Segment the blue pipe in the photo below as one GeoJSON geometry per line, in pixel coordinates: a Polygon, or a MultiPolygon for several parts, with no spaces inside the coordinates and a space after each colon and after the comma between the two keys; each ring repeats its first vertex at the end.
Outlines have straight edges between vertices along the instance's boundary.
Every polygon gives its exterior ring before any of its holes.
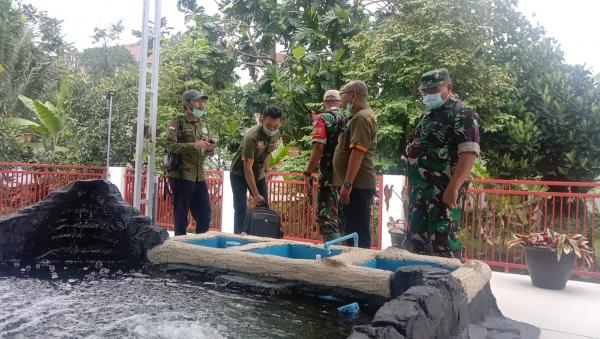
{"type": "Polygon", "coordinates": [[[354,247],[358,247],[358,241],[359,235],[355,232],[352,233],[344,236],[328,241],[324,243],[324,248],[327,252],[328,254],[331,253],[331,245],[341,242],[346,240],[353,239],[354,243],[354,247]]]}

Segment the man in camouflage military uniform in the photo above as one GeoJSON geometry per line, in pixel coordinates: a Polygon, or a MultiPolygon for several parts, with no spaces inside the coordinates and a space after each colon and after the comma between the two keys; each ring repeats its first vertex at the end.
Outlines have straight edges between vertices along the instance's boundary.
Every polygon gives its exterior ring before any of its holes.
{"type": "Polygon", "coordinates": [[[342,88],[341,97],[341,104],[348,111],[350,115],[340,135],[333,158],[334,174],[334,186],[340,187],[340,201],[343,218],[343,233],[348,234],[355,232],[359,235],[359,248],[370,248],[371,244],[370,219],[371,210],[376,184],[376,174],[373,160],[377,147],[377,134],[378,128],[375,114],[368,103],[368,87],[363,81],[355,80],[348,83],[342,88]]]}
{"type": "Polygon", "coordinates": [[[281,127],[282,113],[278,108],[270,107],[265,110],[260,116],[258,124],[248,129],[245,133],[241,144],[232,162],[230,178],[233,193],[234,207],[234,233],[239,235],[242,231],[244,226],[244,221],[247,209],[247,192],[249,191],[253,198],[255,205],[261,205],[268,206],[268,192],[266,180],[268,176],[270,155],[276,148],[279,142],[280,136],[279,128],[281,127]]]}
{"type": "Polygon", "coordinates": [[[464,194],[466,180],[480,151],[479,141],[480,141],[479,130],[480,120],[478,114],[462,102],[452,91],[452,85],[448,70],[444,68],[424,73],[420,80],[419,89],[427,109],[416,128],[413,141],[407,146],[408,172],[410,186],[409,207],[409,248],[416,253],[461,258],[461,244],[457,233],[460,220],[459,196],[464,194]]]}
{"type": "Polygon", "coordinates": [[[340,108],[341,99],[339,91],[335,90],[329,90],[324,93],[323,102],[324,112],[316,116],[313,127],[312,138],[313,147],[310,159],[304,174],[305,185],[309,194],[312,193],[312,173],[318,162],[320,171],[319,180],[319,184],[317,192],[317,208],[316,223],[319,228],[323,241],[328,241],[340,237],[341,233],[339,229],[338,220],[339,190],[333,186],[333,157],[335,149],[342,126],[344,117],[340,108]]]}
{"type": "Polygon", "coordinates": [[[190,210],[196,223],[196,233],[204,233],[208,230],[211,219],[211,209],[207,185],[203,165],[206,157],[214,154],[215,143],[212,139],[205,115],[205,101],[209,98],[196,90],[188,90],[183,93],[182,100],[184,114],[171,121],[169,125],[166,147],[168,153],[181,155],[181,165],[176,169],[167,172],[173,195],[174,229],[176,235],[185,235],[188,224],[188,214],[190,210]]]}

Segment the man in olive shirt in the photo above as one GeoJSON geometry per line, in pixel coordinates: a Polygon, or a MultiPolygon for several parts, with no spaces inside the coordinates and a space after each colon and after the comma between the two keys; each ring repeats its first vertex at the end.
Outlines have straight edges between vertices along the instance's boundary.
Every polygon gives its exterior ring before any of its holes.
{"type": "Polygon", "coordinates": [[[370,248],[371,244],[370,225],[370,216],[371,206],[376,185],[376,176],[373,159],[377,146],[377,124],[375,115],[368,103],[368,90],[366,84],[362,81],[356,80],[350,82],[343,87],[341,93],[341,103],[351,115],[342,132],[335,150],[333,162],[334,168],[334,186],[340,187],[340,203],[342,207],[344,230],[345,235],[355,232],[359,234],[359,247],[370,248]]]}
{"type": "Polygon", "coordinates": [[[230,177],[233,194],[234,206],[234,234],[240,234],[243,229],[245,216],[247,208],[247,193],[249,189],[255,204],[268,206],[268,193],[266,179],[268,175],[268,166],[270,155],[276,148],[280,137],[279,129],[281,125],[282,112],[278,108],[272,107],[267,109],[260,115],[259,124],[252,127],[246,131],[241,144],[233,160],[232,164],[230,177]]]}
{"type": "Polygon", "coordinates": [[[203,167],[205,157],[214,154],[215,144],[211,137],[209,127],[205,115],[205,101],[209,98],[196,90],[186,90],[182,96],[182,102],[184,114],[171,121],[169,126],[166,147],[167,153],[181,154],[181,165],[176,169],[167,172],[173,194],[174,229],[176,235],[185,235],[188,224],[188,214],[190,209],[196,223],[196,233],[204,233],[208,230],[211,219],[211,209],[207,185],[203,167]]]}

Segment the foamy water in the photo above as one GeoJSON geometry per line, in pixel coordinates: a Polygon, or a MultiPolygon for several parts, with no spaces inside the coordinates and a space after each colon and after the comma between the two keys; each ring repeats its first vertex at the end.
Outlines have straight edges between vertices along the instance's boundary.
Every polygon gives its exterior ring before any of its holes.
{"type": "Polygon", "coordinates": [[[15,338],[247,338],[340,338],[350,334],[352,325],[336,312],[337,304],[318,302],[311,298],[303,300],[237,292],[208,283],[174,275],[143,274],[138,271],[127,272],[113,271],[104,267],[97,268],[93,266],[80,268],[78,275],[66,274],[69,268],[60,266],[51,268],[49,263],[38,268],[27,268],[15,267],[12,274],[17,276],[0,276],[0,337],[15,338]],[[43,279],[28,277],[30,271],[40,273],[43,279]]]}

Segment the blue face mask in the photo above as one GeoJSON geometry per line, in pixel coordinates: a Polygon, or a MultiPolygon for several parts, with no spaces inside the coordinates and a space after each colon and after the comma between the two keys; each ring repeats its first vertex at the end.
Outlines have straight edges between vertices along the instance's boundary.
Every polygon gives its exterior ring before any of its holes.
{"type": "Polygon", "coordinates": [[[346,106],[346,110],[348,113],[352,113],[352,107],[353,107],[352,103],[348,103],[346,106]]]}
{"type": "Polygon", "coordinates": [[[199,118],[205,115],[205,111],[204,110],[200,110],[195,108],[193,108],[192,113],[193,116],[199,118]]]}
{"type": "Polygon", "coordinates": [[[436,94],[432,94],[424,95],[422,101],[428,108],[433,109],[441,107],[444,103],[444,102],[441,96],[441,93],[434,93],[436,94]]]}

